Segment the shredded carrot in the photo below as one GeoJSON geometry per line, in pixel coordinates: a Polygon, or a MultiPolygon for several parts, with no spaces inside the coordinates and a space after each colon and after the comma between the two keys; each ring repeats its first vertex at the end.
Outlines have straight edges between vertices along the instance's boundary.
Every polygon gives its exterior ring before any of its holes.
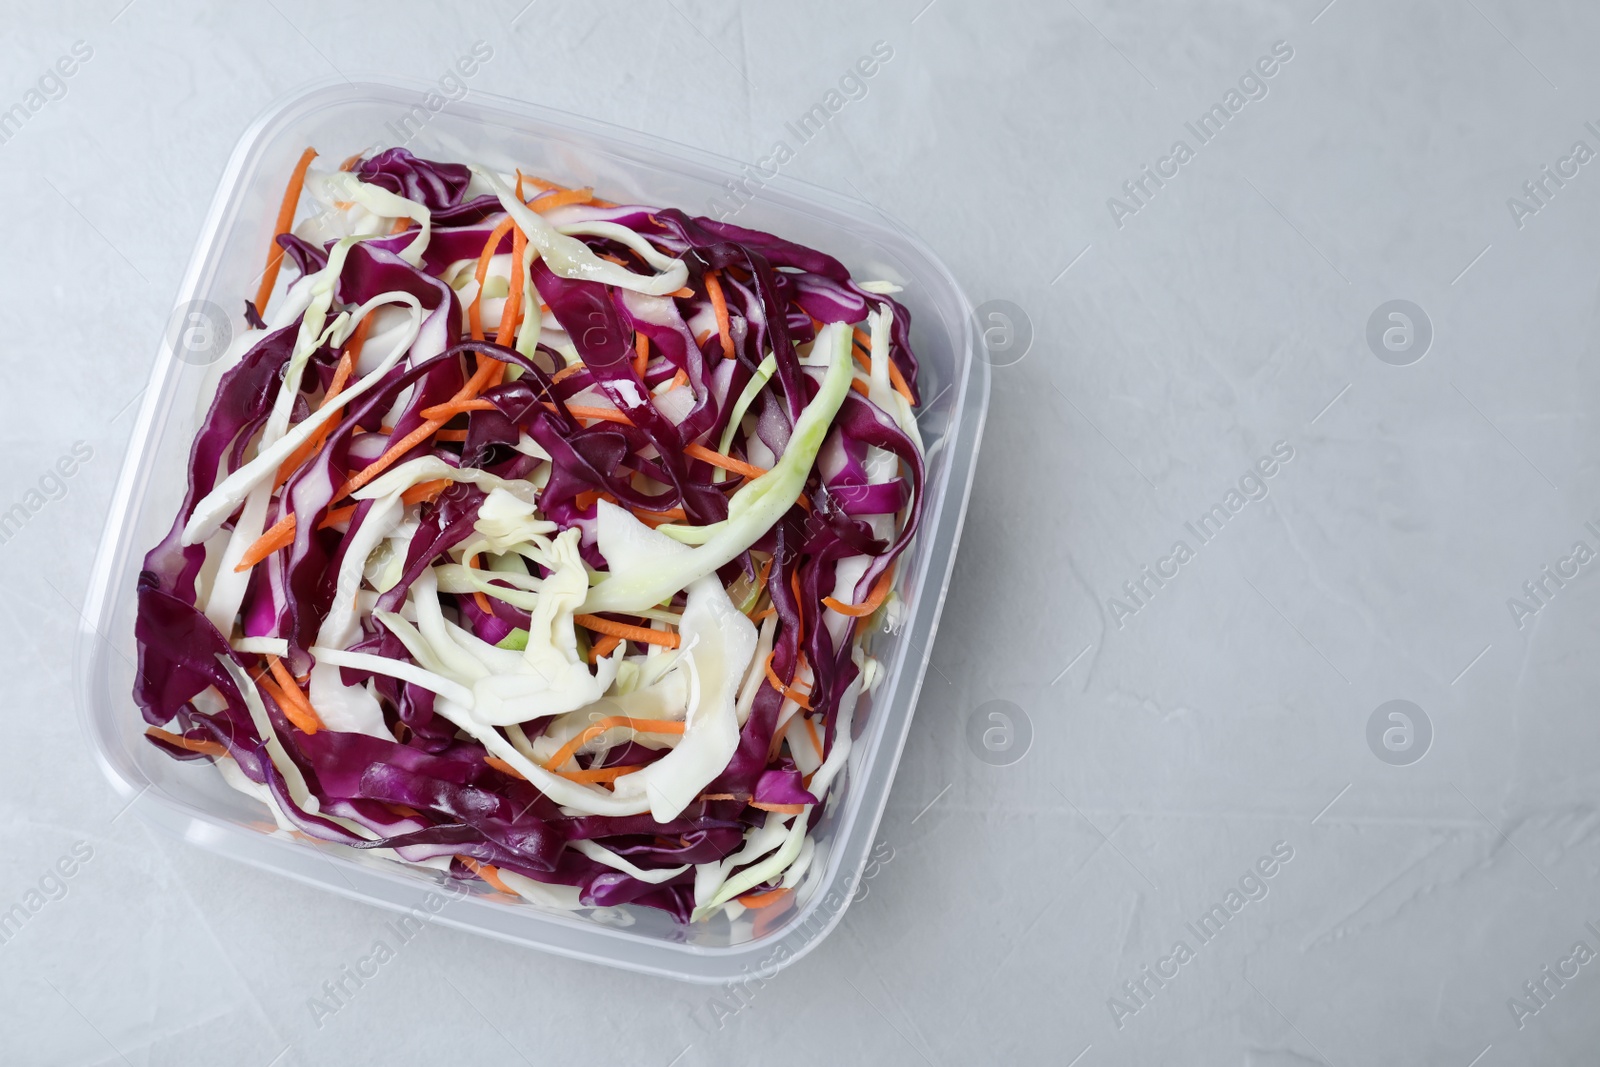
{"type": "Polygon", "coordinates": [[[447,488],[454,483],[449,479],[438,479],[429,481],[421,482],[415,484],[403,492],[401,496],[402,503],[407,505],[420,502],[430,502],[435,499],[447,488]]]}
{"type": "Polygon", "coordinates": [[[661,645],[671,649],[679,647],[679,638],[676,634],[644,627],[621,623],[588,614],[573,615],[574,622],[593,632],[631,640],[641,643],[661,645]]]}
{"type": "Polygon", "coordinates": [[[444,423],[439,420],[431,420],[424,423],[389,448],[375,461],[347,481],[336,494],[335,499],[341,499],[370,482],[390,467],[395,460],[432,436],[444,423]]]}
{"type": "Polygon", "coordinates": [[[741,798],[734,794],[726,793],[717,794],[703,793],[695,799],[702,801],[731,800],[736,800],[741,798]]]}
{"type": "Polygon", "coordinates": [[[485,763],[492,768],[510,776],[526,779],[524,775],[514,766],[508,762],[494,756],[486,756],[485,763]]]}
{"type": "Polygon", "coordinates": [[[681,368],[676,371],[673,377],[669,382],[667,392],[679,387],[687,384],[689,380],[686,372],[681,368]]]}
{"type": "Polygon", "coordinates": [[[735,358],[736,353],[732,335],[730,318],[718,271],[710,270],[705,273],[704,280],[714,313],[721,345],[724,357],[730,359],[735,358]]]}
{"type": "Polygon", "coordinates": [[[558,383],[570,377],[587,369],[583,363],[577,362],[566,366],[555,372],[551,377],[552,384],[558,383]]]}
{"type": "MultiPolygon", "coordinates": [[[[643,769],[644,764],[571,771],[552,771],[563,777],[576,782],[610,782],[623,775],[643,769]]],[[[484,760],[489,766],[506,774],[525,780],[525,776],[511,764],[496,757],[489,756],[484,760]]]]}
{"type": "MultiPolygon", "coordinates": [[[[567,409],[574,418],[611,422],[626,425],[633,425],[630,418],[622,412],[612,408],[603,408],[578,405],[567,405],[567,409]]],[[[552,403],[546,401],[545,406],[552,411],[556,410],[556,406],[552,403]]]]}
{"type": "Polygon", "coordinates": [[[832,597],[824,597],[823,602],[827,607],[842,614],[858,618],[872,615],[881,606],[891,586],[893,567],[888,567],[881,573],[871,590],[867,599],[859,605],[844,604],[832,597]]]}
{"type": "Polygon", "coordinates": [[[178,748],[220,759],[228,755],[227,749],[219,743],[208,740],[190,738],[151,726],[146,729],[146,735],[178,748]]]}
{"type": "MultiPolygon", "coordinates": [[[[474,590],[473,599],[480,610],[486,615],[493,615],[493,610],[485,593],[480,590],[474,590]]],[[[481,569],[479,553],[473,553],[463,562],[467,568],[475,570],[481,569]]]]}
{"type": "MultiPolygon", "coordinates": [[[[339,395],[348,383],[362,352],[372,320],[370,315],[363,318],[352,334],[341,357],[327,391],[318,406],[319,410],[339,395]]],[[[292,473],[318,452],[335,427],[337,419],[329,419],[310,436],[279,468],[274,479],[273,488],[282,485],[292,473]]]]}
{"type": "Polygon", "coordinates": [[[711,336],[713,331],[709,330],[703,330],[700,334],[696,335],[696,344],[703,347],[707,340],[711,336]]]}
{"type": "Polygon", "coordinates": [[[682,508],[674,508],[667,512],[652,511],[645,509],[631,509],[634,516],[647,526],[653,529],[660,525],[668,523],[677,523],[686,521],[687,516],[682,508]]]}
{"type": "Polygon", "coordinates": [[[649,342],[647,336],[641,332],[635,332],[635,350],[636,354],[633,367],[637,376],[643,379],[649,360],[649,342]]]}
{"type": "Polygon", "coordinates": [[[464,442],[467,438],[467,431],[463,429],[461,430],[440,430],[435,436],[435,441],[446,442],[464,442]]]}
{"type": "Polygon", "coordinates": [[[468,318],[471,337],[475,340],[486,340],[481,321],[481,305],[482,291],[485,284],[490,263],[505,235],[510,232],[515,223],[508,215],[493,229],[480,254],[474,276],[477,283],[477,291],[468,308],[468,318]]]}
{"type": "Polygon", "coordinates": [[[512,897],[519,896],[499,877],[497,869],[492,865],[480,863],[465,855],[456,856],[467,867],[495,889],[512,897]]]}
{"type": "Polygon", "coordinates": [[[323,726],[322,722],[297,682],[276,655],[267,655],[267,660],[271,674],[289,703],[280,707],[286,717],[299,729],[308,735],[317,733],[323,726]]]}
{"type": "Polygon", "coordinates": [[[343,172],[350,172],[362,159],[362,153],[358,152],[345,159],[339,166],[339,170],[343,172]]]}
{"type": "Polygon", "coordinates": [[[308,147],[303,152],[292,173],[281,203],[272,234],[266,267],[257,291],[255,303],[258,314],[264,314],[268,301],[274,288],[285,253],[283,248],[275,241],[277,236],[290,230],[303,188],[307,169],[317,154],[316,149],[308,147]]]}
{"type": "MultiPolygon", "coordinates": [[[[513,235],[512,269],[507,296],[495,342],[501,346],[510,347],[521,319],[525,281],[525,272],[522,267],[527,241],[521,229],[517,228],[513,235]]],[[[491,384],[498,385],[503,377],[505,366],[503,362],[493,377],[491,384]]]]}
{"type": "Polygon", "coordinates": [[[893,387],[910,405],[915,406],[915,401],[906,381],[898,367],[890,359],[889,364],[889,373],[893,387]]]}
{"type": "MultiPolygon", "coordinates": [[[[892,359],[888,359],[888,368],[892,386],[908,403],[916,405],[905,378],[892,359]]],[[[856,354],[853,347],[851,352],[859,362],[866,366],[871,366],[864,357],[865,353],[870,353],[870,338],[862,328],[858,326],[853,329],[854,340],[863,347],[863,354],[856,354]]]]}
{"type": "Polygon", "coordinates": [[[464,400],[453,400],[426,408],[421,413],[423,418],[432,421],[447,421],[455,415],[474,411],[493,410],[497,407],[492,401],[482,398],[473,398],[464,400]]]}
{"type": "Polygon", "coordinates": [[[625,716],[608,716],[598,720],[568,741],[553,757],[544,764],[545,768],[553,771],[571,759],[580,747],[612,727],[625,726],[639,733],[683,734],[687,725],[682,721],[668,720],[638,719],[625,716]]]}
{"type": "MultiPolygon", "coordinates": [[[[245,571],[270,555],[293,542],[296,528],[295,515],[291,512],[283,517],[246,550],[235,570],[239,572],[245,571]]],[[[416,484],[402,493],[402,503],[409,504],[434,500],[451,483],[449,479],[440,479],[416,484]]],[[[330,510],[319,525],[319,528],[328,528],[349,519],[355,511],[355,505],[330,510]]],[[[343,496],[342,491],[335,499],[343,496]]]]}
{"type": "Polygon", "coordinates": [[[519,168],[517,172],[521,180],[542,191],[564,191],[567,187],[530,175],[523,174],[519,168]]]}
{"type": "Polygon", "coordinates": [[[812,710],[807,694],[798,692],[787,685],[779,678],[773,666],[773,660],[777,650],[772,650],[765,662],[765,671],[767,679],[775,689],[807,711],[812,710]]]}
{"type": "Polygon", "coordinates": [[[767,470],[716,452],[699,443],[690,443],[683,449],[686,455],[723,469],[750,478],[756,478],[769,472],[767,470]]]}
{"type": "Polygon", "coordinates": [[[750,801],[749,806],[766,811],[794,815],[800,814],[804,812],[806,805],[802,804],[774,804],[762,802],[750,801]]]}
{"type": "Polygon", "coordinates": [[[770,605],[768,607],[750,616],[752,622],[759,622],[776,613],[776,608],[770,605]]]}
{"type": "Polygon", "coordinates": [[[685,287],[665,295],[670,298],[683,299],[687,299],[692,298],[696,295],[692,289],[685,287]]]}
{"type": "Polygon", "coordinates": [[[408,217],[400,217],[395,219],[394,223],[391,225],[390,234],[393,235],[401,233],[409,229],[412,224],[412,220],[408,217]]]}
{"type": "Polygon", "coordinates": [[[792,891],[786,888],[780,888],[764,892],[752,893],[736,898],[739,903],[747,908],[759,909],[775,904],[792,891]]]}
{"type": "Polygon", "coordinates": [[[268,696],[290,722],[299,727],[298,718],[301,714],[300,710],[291,697],[279,686],[274,682],[265,677],[256,678],[256,684],[260,690],[268,696]]]}
{"type": "Polygon", "coordinates": [[[527,206],[536,212],[543,213],[566,205],[587,203],[592,201],[593,188],[578,189],[552,190],[528,202],[527,206]]]}
{"type": "Polygon", "coordinates": [[[850,388],[864,397],[869,395],[869,388],[865,382],[859,378],[853,378],[850,384],[850,388]]]}
{"type": "Polygon", "coordinates": [[[571,781],[582,783],[606,783],[613,782],[619,777],[642,770],[647,765],[637,764],[633,765],[552,772],[571,781]]]}
{"type": "Polygon", "coordinates": [[[588,660],[592,665],[600,659],[609,656],[623,640],[620,636],[605,634],[600,637],[590,649],[588,660]]]}
{"type": "Polygon", "coordinates": [[[592,490],[587,490],[576,494],[574,499],[577,507],[581,510],[588,510],[598,500],[605,500],[612,503],[617,503],[615,497],[608,492],[592,490]]]}

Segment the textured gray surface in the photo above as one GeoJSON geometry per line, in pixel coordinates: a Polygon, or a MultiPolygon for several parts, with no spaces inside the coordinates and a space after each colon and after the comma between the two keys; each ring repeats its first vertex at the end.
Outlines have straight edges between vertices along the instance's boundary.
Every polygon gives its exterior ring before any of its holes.
{"type": "Polygon", "coordinates": [[[8,740],[0,749],[0,911],[40,890],[38,911],[0,947],[0,1026],[10,1062],[174,1064],[500,1061],[711,1064],[1047,1062],[1061,1064],[1593,1064],[1599,1032],[1596,973],[1576,942],[1600,952],[1597,680],[1600,590],[1572,549],[1600,549],[1600,476],[1593,461],[1600,163],[1584,165],[1521,223],[1506,201],[1583,142],[1600,152],[1594,5],[1493,0],[996,4],[911,0],[865,14],[841,2],[798,11],[667,0],[624,9],[570,3],[324,5],[287,0],[252,11],[111,1],[6,7],[0,107],[16,102],[80,39],[94,54],[0,149],[6,390],[0,506],[43,504],[0,546],[8,740]],[[1012,300],[1032,320],[1032,350],[996,375],[979,481],[924,696],[882,829],[877,872],[830,940],[740,1005],[732,996],[528,953],[447,930],[428,930],[319,1027],[307,999],[368,952],[387,915],[225,862],[124,818],[86,753],[72,712],[69,656],[86,577],[140,389],[217,177],[241,129],[268,102],[310,78],[372,69],[432,78],[478,38],[497,49],[471,88],[534,100],[755,162],[880,39],[895,56],[784,170],[875,203],[929,241],[978,302],[1012,300]],[[1414,701],[1433,726],[1426,758],[1404,766],[1368,747],[1368,718],[1390,699],[1414,701]],[[1434,334],[1424,359],[1382,362],[1366,340],[1374,310],[1396,298],[1421,306],[1434,334]],[[1187,129],[1280,42],[1293,50],[1207,144],[1187,129]],[[1189,529],[1282,441],[1294,456],[1273,471],[1206,544],[1189,529]],[[1183,139],[1194,155],[1141,204],[1122,192],[1183,139]],[[1244,880],[1236,914],[1206,942],[1190,926],[1244,880]],[[1536,603],[1521,591],[1547,564],[1579,575],[1536,603]],[[1138,604],[1120,591],[1148,565],[1178,571],[1138,604]],[[1523,988],[1547,967],[1579,972],[1539,1005],[1523,988]],[[68,479],[39,481],[81,440],[93,453],[68,479]],[[93,852],[59,883],[48,874],[78,841],[93,852]],[[1146,964],[1176,975],[1131,997],[1146,964]],[[1275,846],[1293,858],[1249,877],[1275,846]]]}

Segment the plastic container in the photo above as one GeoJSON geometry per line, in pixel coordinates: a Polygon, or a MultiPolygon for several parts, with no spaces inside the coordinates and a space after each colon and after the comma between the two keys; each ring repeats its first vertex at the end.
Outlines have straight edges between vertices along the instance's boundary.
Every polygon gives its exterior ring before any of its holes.
{"type": "MultiPolygon", "coordinates": [[[[840,920],[864,867],[909,727],[943,601],[970,487],[988,394],[988,366],[975,358],[970,308],[947,269],[923,246],[870,207],[781,176],[766,183],[734,220],[814,246],[841,259],[857,277],[890,279],[906,287],[900,298],[913,312],[913,346],[922,364],[925,408],[918,422],[929,453],[925,523],[896,580],[909,609],[899,633],[874,632],[869,649],[888,669],[884,683],[857,713],[857,739],[828,814],[817,828],[818,857],[798,891],[783,905],[696,925],[680,925],[665,913],[633,908],[562,912],[455,890],[446,897],[444,876],[268,833],[264,808],[226,787],[212,765],[173,761],[142,739],[143,722],[130,696],[137,655],[133,635],[136,581],[143,555],[165,533],[182,498],[185,458],[221,368],[183,362],[164,340],[138,416],[90,584],[78,652],[82,719],[100,764],[126,803],[146,821],[220,854],[350,897],[441,923],[555,953],[688,981],[720,982],[752,973],[770,974],[815,946],[840,920]]],[[[240,313],[260,268],[285,178],[305,145],[317,145],[330,159],[409,136],[406,146],[423,157],[517,165],[572,185],[592,185],[609,199],[682,207],[692,214],[714,214],[730,180],[744,177],[739,164],[654,138],[535,106],[474,93],[434,111],[436,86],[380,80],[312,84],[271,109],[244,133],[227,165],[174,306],[202,300],[240,313]]]]}

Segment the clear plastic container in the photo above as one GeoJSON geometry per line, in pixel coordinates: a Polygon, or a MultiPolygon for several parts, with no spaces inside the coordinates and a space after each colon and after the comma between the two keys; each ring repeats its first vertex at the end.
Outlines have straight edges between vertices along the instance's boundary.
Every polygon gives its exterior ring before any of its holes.
{"type": "MultiPolygon", "coordinates": [[[[167,531],[183,495],[185,458],[221,370],[178,359],[164,339],[144,397],[91,579],[78,651],[81,712],[91,744],[112,784],[143,819],[217,853],[359,900],[550,952],[688,981],[720,982],[754,973],[769,975],[814,947],[837,923],[857,887],[905,740],[944,598],[971,483],[988,394],[988,365],[976,357],[970,307],[947,269],[920,243],[868,206],[781,176],[767,182],[733,220],[819,248],[842,260],[858,278],[888,279],[905,286],[899,298],[911,309],[925,405],[919,423],[929,456],[924,525],[896,579],[908,610],[898,633],[875,632],[868,648],[888,670],[880,689],[861,705],[846,774],[816,831],[818,854],[799,890],[781,905],[686,926],[661,912],[630,908],[563,912],[457,889],[445,897],[443,876],[263,831],[272,827],[262,807],[226,786],[208,761],[175,762],[142,738],[144,724],[130,696],[137,656],[133,634],[136,581],[143,555],[167,531]]],[[[285,179],[305,145],[316,145],[331,159],[408,135],[407,148],[424,157],[516,166],[574,185],[592,185],[605,197],[715,214],[713,202],[743,175],[739,164],[655,138],[532,105],[474,93],[432,111],[428,84],[381,80],[316,83],[273,107],[243,134],[226,168],[174,306],[205,300],[232,313],[254,289],[285,179]]]]}

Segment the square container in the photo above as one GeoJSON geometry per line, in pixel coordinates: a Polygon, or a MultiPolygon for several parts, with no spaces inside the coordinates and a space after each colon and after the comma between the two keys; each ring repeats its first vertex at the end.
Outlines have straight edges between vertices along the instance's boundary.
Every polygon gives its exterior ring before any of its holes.
{"type": "MultiPolygon", "coordinates": [[[[867,648],[887,668],[884,682],[857,710],[855,746],[815,833],[818,854],[802,884],[782,905],[685,926],[664,913],[630,907],[561,912],[477,892],[441,894],[447,878],[343,849],[267,834],[270,822],[259,804],[228,788],[209,762],[175,762],[143,739],[144,723],[132,700],[136,582],[143,556],[167,531],[183,496],[186,456],[222,369],[185,363],[164,340],[135,426],[92,575],[77,652],[82,719],[100,764],[119,793],[146,821],[220,854],[359,900],[545,951],[688,981],[714,983],[756,973],[769,976],[816,945],[838,923],[859,881],[907,734],[946,589],[967,503],[988,394],[988,364],[976,358],[970,308],[948,270],[920,243],[871,207],[778,175],[729,220],[801,242],[836,256],[860,279],[886,279],[905,286],[899,298],[911,311],[925,407],[919,419],[929,465],[922,528],[896,579],[907,607],[898,632],[875,631],[867,648]]],[[[306,144],[320,148],[326,161],[399,140],[418,156],[522,168],[571,185],[591,185],[608,199],[682,208],[692,214],[718,214],[729,185],[750,173],[739,164],[638,133],[519,102],[474,93],[447,103],[430,84],[371,79],[316,83],[273,107],[244,133],[228,164],[174,304],[178,309],[203,300],[229,310],[234,331],[242,330],[243,299],[253,292],[287,175],[306,144]]]]}

